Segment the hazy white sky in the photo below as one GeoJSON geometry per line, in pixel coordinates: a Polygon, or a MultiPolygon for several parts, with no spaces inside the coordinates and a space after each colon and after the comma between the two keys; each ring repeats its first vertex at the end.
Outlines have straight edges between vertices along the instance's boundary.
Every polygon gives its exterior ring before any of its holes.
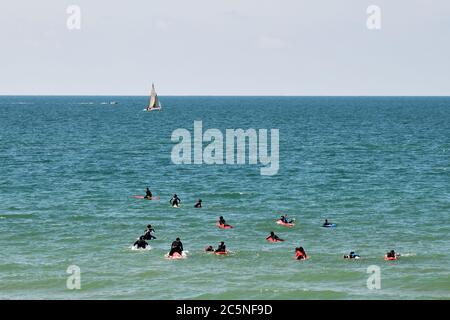
{"type": "Polygon", "coordinates": [[[39,0],[1,1],[0,8],[0,94],[77,94],[100,95],[147,95],[153,81],[160,95],[450,95],[450,0],[180,0],[39,0]],[[369,30],[365,24],[368,16],[366,12],[368,5],[378,5],[381,9],[381,30],[369,30]],[[69,15],[65,12],[69,5],[78,5],[81,9],[81,30],[69,30],[65,24],[69,15]]]}

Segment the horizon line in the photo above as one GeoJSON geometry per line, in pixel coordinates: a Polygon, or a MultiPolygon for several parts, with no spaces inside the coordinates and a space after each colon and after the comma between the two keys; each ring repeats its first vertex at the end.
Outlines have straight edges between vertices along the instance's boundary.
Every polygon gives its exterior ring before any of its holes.
{"type": "MultiPolygon", "coordinates": [[[[260,95],[250,94],[246,95],[238,94],[193,94],[182,94],[176,95],[157,95],[160,97],[450,97],[450,95],[292,95],[288,94],[270,95],[260,95]]],[[[148,95],[142,95],[128,94],[124,95],[114,94],[109,95],[107,94],[44,94],[0,94],[0,97],[42,97],[46,96],[55,97],[148,97],[148,95]]]]}

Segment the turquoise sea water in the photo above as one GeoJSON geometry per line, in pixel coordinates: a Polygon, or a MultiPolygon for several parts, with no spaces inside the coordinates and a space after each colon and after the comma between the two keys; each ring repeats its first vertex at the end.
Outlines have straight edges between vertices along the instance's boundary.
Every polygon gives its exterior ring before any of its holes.
{"type": "Polygon", "coordinates": [[[0,298],[50,299],[450,299],[450,97],[429,97],[162,97],[163,112],[142,112],[148,97],[5,97],[0,98],[0,298]],[[276,176],[261,176],[259,165],[174,165],[171,161],[171,133],[178,128],[193,130],[194,120],[203,120],[203,128],[280,129],[280,170],[276,176]],[[150,222],[155,227],[157,240],[150,241],[152,249],[145,251],[130,250],[131,245],[150,222]],[[175,237],[180,237],[189,253],[186,260],[172,261],[163,258],[175,237]],[[67,267],[75,264],[81,268],[81,290],[66,289],[67,267]],[[368,290],[367,266],[380,266],[381,290],[368,290]],[[224,257],[205,254],[202,249],[209,244],[216,246],[222,239],[234,254],[224,257]],[[274,224],[281,212],[296,218],[296,226],[290,229],[274,224]],[[135,200],[132,195],[143,194],[147,185],[162,201],[135,200]],[[301,262],[293,259],[295,246],[304,246],[311,259],[301,262]],[[397,262],[383,261],[383,254],[392,248],[404,255],[397,262]],[[283,243],[274,244],[264,241],[270,230],[287,240],[283,243]],[[235,229],[219,230],[214,223],[221,214],[235,229]],[[182,208],[174,209],[167,203],[174,192],[182,198],[182,208]],[[341,257],[356,250],[363,259],[348,262],[341,257]],[[325,217],[339,227],[330,229],[320,227],[325,217]],[[204,209],[194,209],[193,205],[198,198],[203,199],[204,209]],[[117,105],[101,104],[112,100],[119,101],[117,105]]]}

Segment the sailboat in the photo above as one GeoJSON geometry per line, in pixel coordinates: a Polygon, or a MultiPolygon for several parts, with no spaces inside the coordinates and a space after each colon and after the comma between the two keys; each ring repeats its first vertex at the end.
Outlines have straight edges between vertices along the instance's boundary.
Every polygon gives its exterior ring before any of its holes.
{"type": "Polygon", "coordinates": [[[144,111],[161,111],[161,104],[158,97],[154,87],[154,85],[152,82],[152,87],[151,91],[149,104],[144,111]]]}

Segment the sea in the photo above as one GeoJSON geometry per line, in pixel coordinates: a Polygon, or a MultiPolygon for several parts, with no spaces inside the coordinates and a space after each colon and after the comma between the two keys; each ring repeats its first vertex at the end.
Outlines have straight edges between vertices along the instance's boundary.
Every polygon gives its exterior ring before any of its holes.
{"type": "Polygon", "coordinates": [[[143,112],[149,97],[129,96],[0,96],[0,299],[156,299],[160,300],[233,299],[242,300],[365,299],[450,299],[450,97],[339,97],[161,96],[162,112],[143,112]],[[279,131],[279,170],[273,175],[261,175],[261,163],[193,163],[174,164],[172,152],[179,141],[174,133],[178,129],[191,134],[194,145],[194,121],[202,121],[203,134],[208,128],[223,133],[223,147],[231,141],[225,141],[226,129],[266,130],[270,141],[271,128],[279,131]],[[155,233],[146,250],[133,250],[132,245],[149,224],[153,226],[155,233]],[[179,260],[165,259],[171,244],[178,236],[183,243],[188,258],[179,260]],[[224,256],[205,253],[205,246],[217,246],[223,240],[230,254],[224,256]],[[290,228],[275,224],[282,213],[295,219],[295,226],[290,228]],[[294,249],[300,246],[304,248],[310,259],[301,262],[294,259],[294,249]],[[133,198],[144,194],[147,187],[161,199],[151,201],[133,198]],[[384,261],[384,254],[392,249],[401,254],[397,261],[384,261]],[[272,231],[286,241],[271,244],[265,239],[272,231]],[[171,208],[169,201],[175,192],[181,199],[181,208],[171,208]],[[216,225],[219,216],[223,216],[233,229],[219,229],[216,225]],[[357,260],[343,259],[352,250],[362,257],[357,260]],[[325,219],[337,225],[334,229],[321,227],[325,219]],[[202,199],[203,208],[193,208],[198,199],[202,199]]]}

